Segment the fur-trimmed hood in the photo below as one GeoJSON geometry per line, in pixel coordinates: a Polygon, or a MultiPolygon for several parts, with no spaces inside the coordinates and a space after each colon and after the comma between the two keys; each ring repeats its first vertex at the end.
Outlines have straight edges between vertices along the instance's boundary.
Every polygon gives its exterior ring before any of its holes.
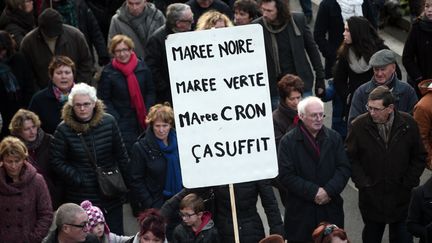
{"type": "Polygon", "coordinates": [[[75,113],[74,115],[73,107],[68,103],[65,104],[62,110],[62,120],[63,118],[65,124],[75,131],[79,133],[84,133],[88,132],[91,128],[97,127],[102,121],[105,111],[105,106],[101,100],[97,100],[95,106],[93,116],[89,122],[83,123],[77,120],[75,113]]]}
{"type": "Polygon", "coordinates": [[[429,92],[432,92],[432,79],[429,79],[421,81],[418,85],[418,87],[422,95],[424,95],[429,92]]]}

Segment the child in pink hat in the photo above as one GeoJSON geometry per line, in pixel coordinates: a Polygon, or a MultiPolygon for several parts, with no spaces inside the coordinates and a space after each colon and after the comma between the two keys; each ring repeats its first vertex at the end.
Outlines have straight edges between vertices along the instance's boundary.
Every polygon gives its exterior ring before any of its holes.
{"type": "Polygon", "coordinates": [[[90,233],[96,235],[101,243],[123,243],[133,237],[119,236],[115,234],[110,232],[108,225],[105,223],[105,219],[103,214],[101,210],[97,207],[92,205],[91,201],[85,200],[80,205],[86,212],[88,216],[89,225],[90,233]]]}

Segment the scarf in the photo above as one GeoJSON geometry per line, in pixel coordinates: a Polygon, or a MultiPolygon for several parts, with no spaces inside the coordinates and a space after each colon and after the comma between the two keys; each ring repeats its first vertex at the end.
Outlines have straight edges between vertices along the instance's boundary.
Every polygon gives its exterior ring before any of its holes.
{"type": "Polygon", "coordinates": [[[145,123],[147,111],[144,102],[139,84],[136,76],[134,71],[138,64],[138,59],[135,53],[131,51],[131,56],[129,62],[125,64],[119,62],[114,58],[112,62],[113,67],[118,70],[126,77],[127,83],[128,88],[131,101],[131,107],[135,109],[137,116],[138,121],[142,129],[146,129],[146,123],[145,123]]]}
{"type": "Polygon", "coordinates": [[[5,15],[9,18],[9,23],[14,23],[24,29],[26,33],[31,31],[35,26],[35,22],[33,12],[27,13],[24,11],[20,9],[14,10],[16,11],[11,11],[11,10],[7,8],[4,10],[5,15]]]}
{"type": "Polygon", "coordinates": [[[432,21],[430,20],[425,16],[420,16],[422,17],[419,17],[417,21],[418,21],[420,29],[426,32],[432,32],[432,21]]]}
{"type": "Polygon", "coordinates": [[[374,77],[373,76],[372,81],[375,87],[377,87],[383,85],[384,85],[390,89],[390,91],[392,91],[394,84],[393,80],[394,80],[396,76],[394,72],[389,80],[388,80],[383,84],[381,84],[377,83],[374,77]]]}
{"type": "Polygon", "coordinates": [[[25,144],[28,150],[29,155],[28,158],[28,162],[30,163],[37,169],[38,173],[45,174],[40,172],[44,170],[41,170],[39,167],[38,163],[41,163],[35,159],[37,159],[36,149],[37,150],[42,143],[45,135],[45,132],[40,128],[38,128],[36,140],[32,142],[30,142],[22,140],[25,144]]]}
{"type": "Polygon", "coordinates": [[[165,184],[163,195],[167,197],[171,197],[183,189],[182,182],[181,172],[177,142],[176,134],[174,130],[170,130],[168,137],[168,145],[165,145],[162,140],[156,139],[160,149],[164,156],[167,161],[167,168],[165,184]]]}
{"type": "Polygon", "coordinates": [[[363,56],[359,58],[355,55],[354,51],[350,48],[349,47],[348,55],[349,65],[351,70],[356,73],[359,74],[363,73],[369,70],[370,70],[371,66],[366,62],[363,56]]]}
{"type": "Polygon", "coordinates": [[[62,15],[64,24],[67,24],[75,27],[78,28],[78,22],[77,11],[75,5],[75,1],[65,0],[66,1],[61,1],[57,3],[54,3],[54,8],[62,15]]]}
{"type": "Polygon", "coordinates": [[[340,5],[343,22],[344,22],[348,21],[346,20],[353,16],[363,16],[362,8],[363,0],[336,0],[339,5],[340,5]]]}
{"type": "MultiPolygon", "coordinates": [[[[318,138],[318,134],[316,138],[315,139],[311,133],[304,127],[303,123],[300,122],[299,124],[299,128],[303,136],[305,143],[306,149],[312,152],[312,154],[311,155],[314,160],[318,162],[320,158],[320,146],[317,139],[318,138]]],[[[319,135],[321,132],[320,130],[319,135]]]]}
{"type": "Polygon", "coordinates": [[[67,93],[63,93],[63,91],[61,91],[53,82],[52,86],[53,88],[53,92],[56,98],[60,103],[64,104],[68,100],[68,96],[70,92],[71,88],[72,90],[73,84],[69,91],[67,93]]]}
{"type": "Polygon", "coordinates": [[[274,61],[276,74],[278,75],[281,74],[281,70],[280,66],[279,57],[278,45],[277,41],[276,34],[279,33],[285,29],[288,24],[288,21],[285,21],[287,22],[283,24],[278,26],[274,26],[269,24],[264,20],[263,21],[264,27],[270,32],[271,42],[272,51],[271,54],[274,61]]]}
{"type": "Polygon", "coordinates": [[[10,100],[19,100],[21,97],[21,88],[16,77],[12,72],[9,66],[3,62],[0,62],[0,84],[4,87],[2,88],[6,91],[7,97],[10,100]]]}
{"type": "Polygon", "coordinates": [[[394,118],[394,113],[395,112],[391,113],[387,122],[383,123],[376,123],[376,124],[378,128],[379,134],[386,144],[388,144],[389,139],[390,135],[391,128],[393,124],[394,118]]]}

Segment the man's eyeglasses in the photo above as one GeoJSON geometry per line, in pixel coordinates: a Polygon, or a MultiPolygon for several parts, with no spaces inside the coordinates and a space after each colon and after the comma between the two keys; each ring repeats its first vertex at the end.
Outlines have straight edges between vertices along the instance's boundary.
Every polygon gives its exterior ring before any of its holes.
{"type": "Polygon", "coordinates": [[[372,107],[368,105],[365,106],[367,111],[371,112],[371,111],[375,112],[379,112],[382,111],[388,107],[379,108],[373,107],[372,107]]]}
{"type": "Polygon", "coordinates": [[[180,212],[179,214],[180,218],[184,218],[188,219],[192,217],[194,215],[196,215],[196,213],[191,214],[183,213],[180,212]]]}
{"type": "Polygon", "coordinates": [[[316,120],[320,120],[326,117],[327,116],[323,113],[312,113],[314,114],[309,114],[308,116],[313,119],[316,120]]]}
{"type": "Polygon", "coordinates": [[[92,104],[91,102],[86,102],[82,104],[78,103],[73,104],[74,107],[80,109],[81,107],[85,108],[89,108],[92,104]]]}
{"type": "Polygon", "coordinates": [[[82,230],[86,229],[87,227],[88,229],[89,223],[90,222],[85,222],[85,223],[80,225],[74,224],[65,223],[65,225],[74,226],[72,227],[80,228],[82,230]]]}

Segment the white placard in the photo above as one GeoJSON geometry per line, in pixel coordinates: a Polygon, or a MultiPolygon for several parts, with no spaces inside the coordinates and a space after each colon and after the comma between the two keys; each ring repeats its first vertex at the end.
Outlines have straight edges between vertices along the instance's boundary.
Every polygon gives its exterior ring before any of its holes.
{"type": "Polygon", "coordinates": [[[190,188],[236,183],[276,177],[278,171],[276,149],[274,135],[263,34],[261,25],[254,24],[250,25],[191,32],[169,35],[166,41],[166,47],[170,78],[174,112],[183,182],[184,186],[190,188]]]}

